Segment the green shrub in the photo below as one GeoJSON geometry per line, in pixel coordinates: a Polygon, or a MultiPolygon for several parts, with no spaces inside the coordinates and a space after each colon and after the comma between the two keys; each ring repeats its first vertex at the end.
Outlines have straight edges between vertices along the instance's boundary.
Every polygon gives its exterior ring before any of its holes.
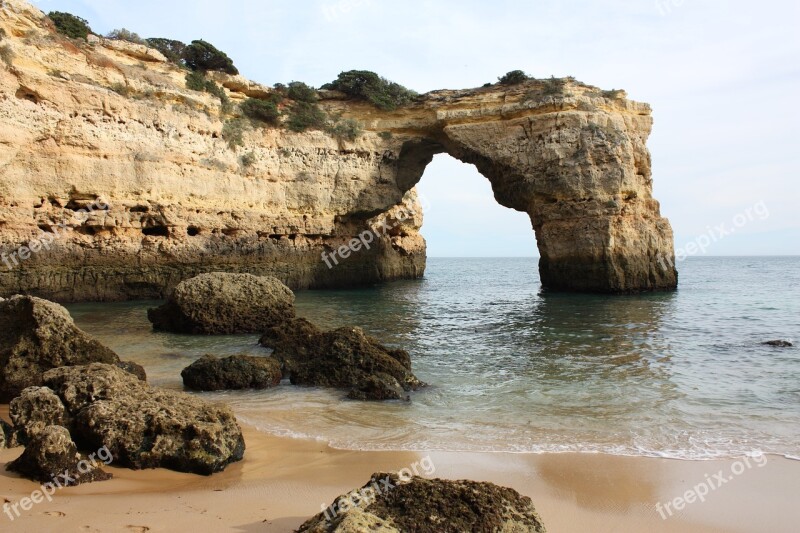
{"type": "Polygon", "coordinates": [[[499,83],[503,85],[513,85],[522,83],[530,79],[530,78],[524,71],[520,70],[514,70],[507,73],[503,76],[499,78],[499,83]]]}
{"type": "Polygon", "coordinates": [[[119,82],[111,85],[109,88],[113,91],[122,96],[127,97],[131,96],[131,89],[124,83],[119,83],[119,82]]]}
{"type": "Polygon", "coordinates": [[[219,50],[211,44],[202,40],[195,40],[185,48],[183,57],[186,66],[195,71],[220,71],[228,74],[235,75],[239,73],[238,69],[234,66],[233,61],[223,52],[219,50]]]}
{"type": "Polygon", "coordinates": [[[10,46],[8,44],[0,46],[0,59],[7,67],[11,67],[13,62],[14,57],[14,53],[10,46]]]}
{"type": "Polygon", "coordinates": [[[108,33],[106,36],[109,39],[116,40],[120,40],[130,42],[137,44],[147,45],[146,41],[137,34],[124,28],[116,29],[108,33]]]}
{"type": "Polygon", "coordinates": [[[605,90],[601,92],[602,96],[609,99],[616,99],[623,98],[625,94],[623,90],[611,89],[613,90],[605,90]]]}
{"type": "Polygon", "coordinates": [[[559,95],[563,94],[567,82],[563,79],[552,77],[544,82],[544,95],[559,95]]]}
{"type": "Polygon", "coordinates": [[[206,92],[215,96],[220,100],[222,114],[230,113],[233,109],[232,104],[224,88],[213,81],[207,78],[205,72],[193,71],[186,74],[186,86],[188,89],[200,92],[206,92]]]}
{"type": "Polygon", "coordinates": [[[202,72],[192,71],[187,74],[185,78],[186,80],[186,87],[191,90],[202,92],[206,90],[206,82],[207,80],[205,74],[202,72]]]}
{"type": "Polygon", "coordinates": [[[339,141],[346,140],[351,142],[356,140],[361,135],[362,131],[359,122],[353,119],[343,119],[337,118],[326,130],[328,133],[339,141]]]}
{"type": "Polygon", "coordinates": [[[270,100],[262,100],[253,98],[249,98],[239,105],[244,115],[254,120],[260,121],[272,125],[277,125],[280,117],[280,112],[275,102],[270,100]]]}
{"type": "Polygon", "coordinates": [[[254,152],[251,151],[244,154],[240,158],[240,162],[243,168],[247,168],[251,167],[255,164],[256,160],[256,156],[254,152]]]}
{"type": "Polygon", "coordinates": [[[302,82],[292,81],[286,90],[286,95],[290,100],[312,103],[316,102],[318,99],[317,93],[315,89],[302,82]]]}
{"type": "Polygon", "coordinates": [[[393,138],[393,133],[390,131],[382,131],[378,134],[382,139],[387,140],[389,140],[393,138]]]}
{"type": "Polygon", "coordinates": [[[163,38],[149,38],[145,40],[147,45],[157,50],[161,53],[172,63],[180,66],[184,66],[183,56],[186,48],[186,44],[180,41],[163,38]]]}
{"type": "Polygon", "coordinates": [[[363,99],[384,110],[392,110],[410,103],[418,96],[416,92],[410,90],[398,84],[385,79],[373,72],[354,70],[340,73],[338,79],[321,88],[340,91],[353,98],[363,99]]]}
{"type": "Polygon", "coordinates": [[[244,145],[243,135],[246,128],[246,124],[244,120],[240,119],[231,119],[224,123],[222,131],[222,137],[228,144],[231,149],[235,149],[235,147],[244,145]]]}
{"type": "Polygon", "coordinates": [[[315,103],[301,102],[297,102],[290,108],[289,117],[286,124],[289,129],[296,132],[302,132],[311,129],[326,129],[328,118],[327,114],[315,103]]]}
{"type": "Polygon", "coordinates": [[[47,14],[50,19],[54,24],[57,31],[62,34],[75,39],[81,39],[86,40],[88,36],[92,31],[88,23],[85,19],[65,12],[53,11],[47,14]]]}

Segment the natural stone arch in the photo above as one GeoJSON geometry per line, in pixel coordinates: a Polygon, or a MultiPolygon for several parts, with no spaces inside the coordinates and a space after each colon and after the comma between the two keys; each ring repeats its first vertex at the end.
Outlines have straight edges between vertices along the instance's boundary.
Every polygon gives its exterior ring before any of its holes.
{"type": "Polygon", "coordinates": [[[482,97],[480,90],[455,92],[436,108],[436,119],[418,129],[416,138],[404,141],[395,164],[397,185],[402,193],[416,186],[435,154],[444,153],[473,166],[490,181],[495,198],[501,205],[529,214],[541,257],[539,267],[542,286],[548,290],[602,292],[629,292],[672,289],[677,285],[671,226],[659,213],[659,203],[653,198],[650,156],[645,144],[652,125],[649,106],[625,100],[619,93],[605,94],[589,87],[567,84],[561,96],[533,100],[531,93],[542,87],[531,82],[505,91],[501,102],[474,102],[482,97]]]}

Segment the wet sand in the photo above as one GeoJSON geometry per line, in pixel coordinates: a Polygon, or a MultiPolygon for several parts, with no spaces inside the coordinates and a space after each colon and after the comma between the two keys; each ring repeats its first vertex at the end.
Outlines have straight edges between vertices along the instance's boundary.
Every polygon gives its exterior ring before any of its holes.
{"type": "MultiPolygon", "coordinates": [[[[800,520],[800,508],[795,502],[800,490],[800,462],[770,455],[761,466],[751,459],[750,466],[734,461],[689,461],[594,454],[554,454],[370,452],[335,450],[319,442],[273,437],[244,426],[247,450],[244,460],[209,478],[163,470],[137,471],[108,466],[114,480],[59,490],[50,503],[46,500],[11,521],[6,513],[0,514],[0,531],[187,531],[284,532],[293,530],[340,494],[365,484],[372,473],[407,468],[429,455],[435,469],[432,477],[488,481],[512,487],[532,499],[549,532],[794,532],[800,520]],[[730,480],[705,496],[705,502],[695,501],[669,516],[662,506],[721,471],[730,480]],[[664,520],[654,506],[661,501],[664,520]]],[[[0,501],[18,502],[40,486],[5,471],[4,464],[21,454],[22,448],[0,451],[0,501]]],[[[0,416],[7,420],[7,407],[1,407],[0,416]]]]}

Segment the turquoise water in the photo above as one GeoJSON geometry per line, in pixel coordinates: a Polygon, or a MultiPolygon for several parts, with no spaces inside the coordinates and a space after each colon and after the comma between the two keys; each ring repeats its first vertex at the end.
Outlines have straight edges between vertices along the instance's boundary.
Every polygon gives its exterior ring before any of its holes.
{"type": "MultiPolygon", "coordinates": [[[[535,259],[431,259],[424,280],[398,282],[365,289],[297,293],[298,313],[323,326],[358,325],[387,343],[409,350],[416,374],[431,386],[415,394],[412,402],[363,403],[344,400],[342,392],[282,386],[266,391],[203,394],[230,403],[242,420],[272,434],[315,438],[346,449],[471,450],[534,452],[597,452],[689,458],[727,457],[765,451],[800,458],[800,348],[764,347],[760,342],[779,338],[800,341],[800,258],[691,258],[680,264],[680,288],[678,292],[628,296],[563,295],[540,293],[535,259]]],[[[253,335],[208,338],[152,333],[144,311],[155,301],[118,304],[83,304],[68,306],[79,325],[122,355],[145,365],[153,383],[180,389],[180,370],[202,354],[265,353],[253,335]]]]}

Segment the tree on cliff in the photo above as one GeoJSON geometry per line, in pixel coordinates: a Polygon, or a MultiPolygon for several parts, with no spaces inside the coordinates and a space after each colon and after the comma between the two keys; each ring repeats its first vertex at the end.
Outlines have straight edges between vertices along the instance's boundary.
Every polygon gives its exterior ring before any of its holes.
{"type": "Polygon", "coordinates": [[[92,32],[87,20],[69,13],[56,11],[48,12],[48,17],[53,23],[58,32],[71,38],[87,40],[88,34],[92,32]]]}
{"type": "Polygon", "coordinates": [[[401,85],[381,77],[376,73],[369,71],[350,70],[339,74],[337,80],[322,86],[322,89],[330,89],[342,92],[352,97],[367,100],[377,107],[384,110],[393,110],[401,106],[409,104],[417,97],[417,93],[406,88],[401,85]]]}
{"type": "Polygon", "coordinates": [[[148,38],[146,41],[147,45],[157,50],[165,56],[172,63],[180,66],[184,66],[183,56],[187,47],[186,44],[180,41],[164,38],[148,38]]]}
{"type": "Polygon", "coordinates": [[[514,70],[509,72],[503,76],[499,78],[499,83],[503,85],[513,85],[522,83],[530,79],[530,78],[524,71],[520,70],[514,70]]]}
{"type": "Polygon", "coordinates": [[[232,60],[223,52],[219,50],[211,44],[202,40],[195,40],[185,48],[183,55],[184,62],[191,70],[200,71],[219,71],[234,75],[238,75],[239,71],[234,65],[232,60]]]}

